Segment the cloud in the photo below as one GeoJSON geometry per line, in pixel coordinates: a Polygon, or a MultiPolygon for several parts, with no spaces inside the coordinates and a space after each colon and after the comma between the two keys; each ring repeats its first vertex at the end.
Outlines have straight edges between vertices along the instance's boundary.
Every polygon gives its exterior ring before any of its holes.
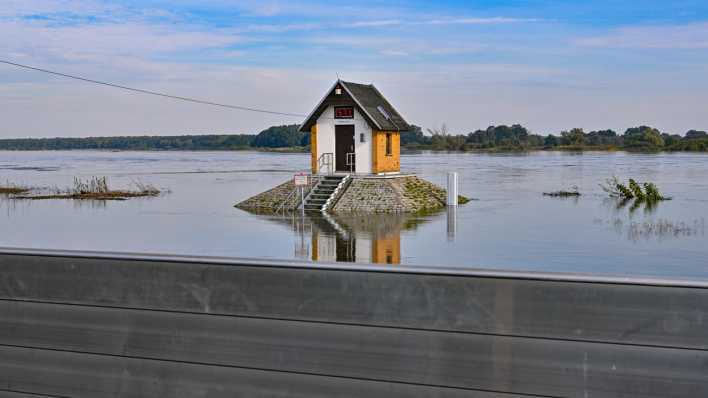
{"type": "Polygon", "coordinates": [[[401,25],[402,21],[394,19],[389,20],[377,20],[363,21],[355,22],[348,25],[351,27],[377,27],[394,26],[401,25]]]}
{"type": "Polygon", "coordinates": [[[234,28],[234,31],[238,32],[247,33],[251,32],[254,33],[281,33],[293,31],[306,31],[317,30],[325,28],[326,26],[320,23],[293,23],[289,24],[251,24],[242,28],[234,28]]]}
{"type": "Polygon", "coordinates": [[[195,28],[191,29],[183,27],[178,28],[165,25],[155,25],[144,23],[98,24],[59,26],[51,26],[39,21],[0,21],[0,29],[3,33],[3,39],[0,43],[0,52],[6,53],[25,54],[34,58],[68,61],[98,59],[102,57],[109,61],[114,58],[128,56],[153,57],[175,52],[227,47],[246,40],[242,37],[227,31],[205,31],[195,28]]]}
{"type": "Polygon", "coordinates": [[[28,15],[50,14],[61,13],[100,14],[108,12],[117,8],[94,1],[78,0],[4,0],[0,12],[0,17],[20,17],[28,15]]]}
{"type": "Polygon", "coordinates": [[[582,38],[575,41],[575,44],[583,47],[608,48],[666,49],[708,49],[708,22],[704,22],[677,26],[648,26],[623,28],[606,35],[582,38]]]}
{"type": "Polygon", "coordinates": [[[499,24],[503,24],[527,22],[535,22],[539,19],[525,19],[502,17],[492,17],[490,18],[449,18],[431,19],[409,20],[405,21],[398,19],[374,20],[356,22],[348,25],[350,27],[376,27],[399,26],[439,25],[476,25],[499,24]]]}
{"type": "Polygon", "coordinates": [[[536,19],[525,19],[519,18],[497,17],[493,17],[489,18],[456,18],[434,19],[423,22],[426,24],[435,25],[475,25],[498,24],[520,23],[525,22],[536,22],[540,20],[536,19]]]}
{"type": "Polygon", "coordinates": [[[408,56],[410,55],[407,51],[397,50],[385,49],[378,52],[381,54],[387,56],[393,56],[397,57],[401,56],[408,56]]]}
{"type": "Polygon", "coordinates": [[[248,32],[257,32],[276,33],[290,31],[331,30],[362,28],[380,28],[404,26],[413,27],[427,25],[476,25],[505,24],[538,21],[534,19],[522,19],[498,17],[492,18],[466,18],[428,19],[412,20],[406,21],[398,19],[381,19],[363,20],[352,22],[327,23],[323,22],[279,24],[251,24],[244,28],[239,28],[239,31],[248,32]]]}

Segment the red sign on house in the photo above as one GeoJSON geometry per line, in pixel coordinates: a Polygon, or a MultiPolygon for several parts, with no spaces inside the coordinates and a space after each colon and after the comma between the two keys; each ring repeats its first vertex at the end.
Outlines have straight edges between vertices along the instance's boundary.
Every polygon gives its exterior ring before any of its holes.
{"type": "Polygon", "coordinates": [[[342,106],[340,107],[336,107],[334,108],[335,118],[340,119],[353,119],[354,117],[354,108],[350,106],[342,106]]]}

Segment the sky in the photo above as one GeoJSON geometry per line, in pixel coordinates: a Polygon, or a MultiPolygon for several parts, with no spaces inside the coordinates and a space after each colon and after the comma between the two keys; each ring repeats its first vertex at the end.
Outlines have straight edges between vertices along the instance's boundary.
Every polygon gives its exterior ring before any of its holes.
{"type": "MultiPolygon", "coordinates": [[[[409,123],[435,129],[445,123],[452,133],[463,134],[492,125],[519,123],[544,136],[579,126],[587,131],[610,128],[622,133],[626,128],[646,124],[676,135],[691,129],[708,130],[708,0],[566,1],[536,0],[498,1],[339,1],[141,0],[102,1],[88,0],[0,0],[0,59],[133,87],[230,104],[307,115],[339,76],[344,80],[375,84],[409,123]]],[[[301,123],[303,118],[262,114],[188,103],[107,88],[0,64],[0,138],[255,133],[272,125],[301,123]]]]}

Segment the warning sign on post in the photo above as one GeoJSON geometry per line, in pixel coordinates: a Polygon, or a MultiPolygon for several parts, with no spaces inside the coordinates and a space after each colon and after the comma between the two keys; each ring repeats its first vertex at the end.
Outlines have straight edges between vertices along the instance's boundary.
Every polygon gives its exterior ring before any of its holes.
{"type": "Polygon", "coordinates": [[[299,173],[294,175],[294,182],[295,186],[304,186],[308,185],[308,175],[304,173],[299,173]]]}

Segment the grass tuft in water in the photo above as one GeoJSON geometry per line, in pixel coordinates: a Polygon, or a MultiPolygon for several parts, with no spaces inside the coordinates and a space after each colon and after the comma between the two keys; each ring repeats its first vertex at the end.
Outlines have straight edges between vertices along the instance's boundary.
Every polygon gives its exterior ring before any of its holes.
{"type": "Polygon", "coordinates": [[[32,190],[28,187],[23,186],[6,181],[5,184],[0,185],[0,195],[14,195],[26,193],[32,190]]]}
{"type": "MultiPolygon", "coordinates": [[[[65,190],[55,189],[53,193],[45,194],[17,195],[11,197],[15,199],[38,200],[59,199],[90,200],[125,200],[130,198],[145,197],[156,197],[162,192],[154,186],[140,182],[132,182],[136,189],[130,190],[114,190],[110,188],[106,177],[92,177],[86,180],[74,177],[74,186],[65,190]]],[[[29,193],[28,189],[25,193],[29,193]]]]}
{"type": "Polygon", "coordinates": [[[581,196],[581,194],[577,186],[573,186],[570,190],[563,190],[548,192],[544,192],[543,194],[544,196],[555,197],[565,198],[568,197],[577,197],[581,196]]]}

